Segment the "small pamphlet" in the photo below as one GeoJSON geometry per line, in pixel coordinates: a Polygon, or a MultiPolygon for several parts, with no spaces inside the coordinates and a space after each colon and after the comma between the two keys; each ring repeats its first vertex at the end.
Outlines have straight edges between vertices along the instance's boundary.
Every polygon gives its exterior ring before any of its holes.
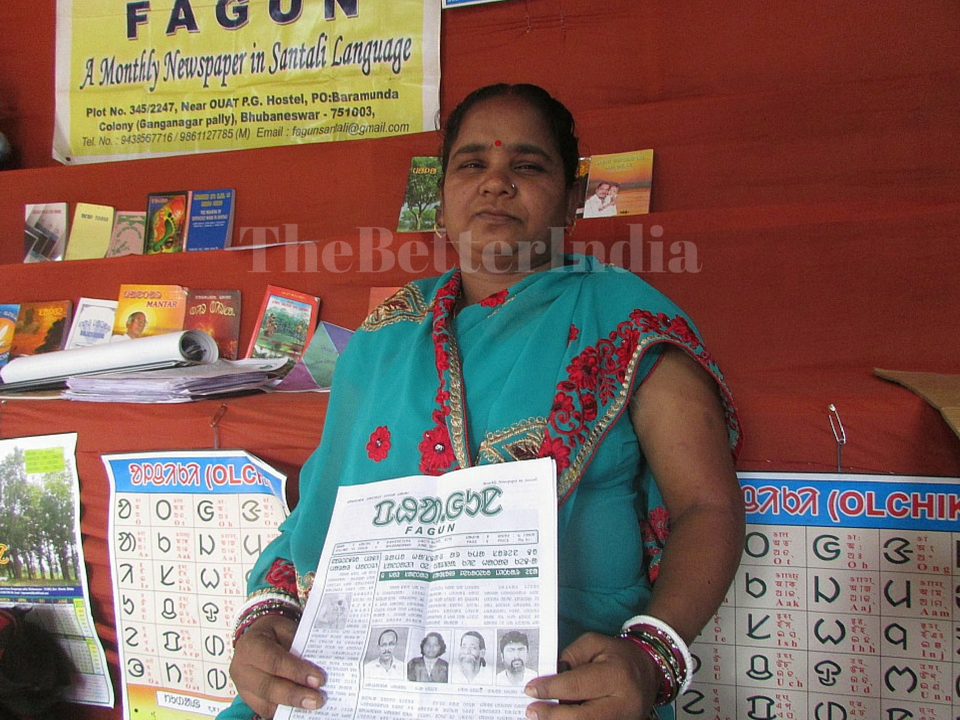
{"type": "Polygon", "coordinates": [[[400,213],[397,232],[418,232],[431,231],[435,228],[436,216],[439,205],[439,180],[441,173],[440,158],[429,156],[417,156],[412,158],[403,204],[400,213]]]}
{"type": "Polygon", "coordinates": [[[105,257],[118,257],[133,254],[142,254],[144,246],[146,211],[116,211],[114,225],[109,246],[106,253],[105,257]]]}
{"type": "Polygon", "coordinates": [[[286,357],[298,361],[313,336],[319,316],[320,299],[308,294],[268,284],[258,317],[255,331],[247,350],[246,358],[271,358],[286,357]]]}
{"type": "Polygon", "coordinates": [[[178,285],[158,285],[122,284],[120,290],[113,328],[113,340],[132,339],[180,331],[184,326],[187,293],[185,289],[178,285]]]}
{"type": "Polygon", "coordinates": [[[104,258],[109,247],[113,228],[115,209],[111,206],[86,203],[77,203],[74,214],[64,258],[68,260],[99,259],[104,258]]]}
{"type": "Polygon", "coordinates": [[[217,190],[195,190],[190,192],[189,214],[185,245],[186,251],[218,250],[228,248],[232,244],[234,212],[234,200],[235,194],[233,189],[219,189],[217,190]]]}
{"type": "Polygon", "coordinates": [[[78,301],[71,326],[63,349],[75,349],[110,342],[113,328],[118,301],[81,297],[78,301]]]}
{"type": "Polygon", "coordinates": [[[182,251],[187,231],[189,195],[189,191],[173,191],[175,192],[155,193],[148,195],[146,215],[146,231],[143,254],[173,253],[182,251]]]}
{"type": "Polygon", "coordinates": [[[63,260],[68,234],[68,203],[64,202],[25,205],[24,263],[63,260]]]}
{"type": "Polygon", "coordinates": [[[10,353],[11,357],[44,353],[63,349],[72,316],[73,304],[71,300],[27,302],[21,303],[13,341],[10,353]]]}
{"type": "Polygon", "coordinates": [[[649,212],[653,164],[653,149],[646,150],[590,156],[589,172],[582,215],[585,219],[593,218],[645,214],[649,212]]]}

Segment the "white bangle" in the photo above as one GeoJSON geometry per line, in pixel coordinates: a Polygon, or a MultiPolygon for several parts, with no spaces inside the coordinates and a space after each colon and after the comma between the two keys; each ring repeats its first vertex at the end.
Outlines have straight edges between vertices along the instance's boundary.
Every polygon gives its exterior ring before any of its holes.
{"type": "Polygon", "coordinates": [[[274,589],[266,588],[252,592],[235,614],[235,624],[239,623],[251,609],[265,602],[270,602],[276,604],[282,604],[295,611],[302,612],[303,607],[287,593],[279,592],[274,589]]]}
{"type": "Polygon", "coordinates": [[[632,627],[636,625],[646,625],[656,628],[669,637],[671,641],[680,652],[686,665],[684,675],[682,679],[679,694],[686,692],[691,684],[694,670],[693,660],[687,645],[677,632],[667,623],[657,618],[647,615],[637,615],[627,620],[623,625],[621,630],[625,633],[632,627]]]}

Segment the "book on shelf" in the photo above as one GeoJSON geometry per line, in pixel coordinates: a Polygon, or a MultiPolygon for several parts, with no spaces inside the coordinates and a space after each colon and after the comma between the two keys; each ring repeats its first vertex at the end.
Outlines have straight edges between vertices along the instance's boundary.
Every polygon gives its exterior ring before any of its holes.
{"type": "Polygon", "coordinates": [[[77,303],[72,322],[65,342],[64,349],[74,349],[111,342],[118,300],[111,300],[81,297],[77,303]]]}
{"type": "Polygon", "coordinates": [[[651,192],[654,150],[646,150],[596,155],[590,157],[588,178],[582,215],[585,219],[592,218],[645,214],[649,212],[651,192]]]}
{"type": "Polygon", "coordinates": [[[319,316],[320,299],[312,295],[268,284],[255,325],[255,330],[248,346],[246,354],[246,358],[273,358],[286,357],[298,361],[313,336],[319,316]]]}
{"type": "Polygon", "coordinates": [[[10,352],[12,345],[19,312],[19,304],[11,304],[0,304],[0,366],[5,365],[10,358],[10,352]]]}
{"type": "Polygon", "coordinates": [[[113,340],[132,339],[181,331],[184,326],[187,293],[185,289],[178,285],[124,284],[120,288],[113,328],[113,340]]]}
{"type": "Polygon", "coordinates": [[[196,251],[225,249],[232,244],[235,194],[233,189],[226,188],[211,190],[195,190],[189,192],[189,209],[184,248],[188,251],[196,251]]]}
{"type": "Polygon", "coordinates": [[[68,234],[69,207],[67,202],[25,204],[25,216],[24,255],[23,262],[28,263],[63,260],[68,234]]]}
{"type": "Polygon", "coordinates": [[[115,209],[111,206],[88,203],[76,203],[68,240],[64,256],[65,260],[99,259],[105,257],[110,241],[113,228],[115,209]]]}
{"type": "Polygon", "coordinates": [[[73,304],[71,300],[21,302],[12,343],[9,356],[14,357],[44,353],[63,349],[72,316],[73,304]]]}
{"type": "Polygon", "coordinates": [[[115,214],[114,224],[109,245],[105,257],[117,257],[134,254],[143,254],[146,217],[146,211],[117,211],[115,214]]]}
{"type": "Polygon", "coordinates": [[[149,194],[147,200],[145,240],[143,254],[177,253],[183,251],[184,241],[187,233],[188,217],[189,191],[175,191],[149,194]]]}
{"type": "Polygon", "coordinates": [[[440,159],[435,156],[415,156],[411,160],[403,203],[398,221],[397,232],[417,232],[432,231],[435,226],[437,213],[439,206],[439,180],[441,173],[440,159]]]}
{"type": "Polygon", "coordinates": [[[241,294],[239,290],[216,290],[191,288],[187,290],[186,307],[183,329],[188,330],[194,329],[206,332],[213,337],[217,344],[221,358],[234,360],[238,358],[240,326],[241,294]]]}

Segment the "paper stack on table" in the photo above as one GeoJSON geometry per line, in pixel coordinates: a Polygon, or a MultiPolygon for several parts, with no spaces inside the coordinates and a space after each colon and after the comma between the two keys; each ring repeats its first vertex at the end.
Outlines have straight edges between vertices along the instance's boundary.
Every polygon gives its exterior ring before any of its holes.
{"type": "Polygon", "coordinates": [[[216,343],[210,335],[198,330],[189,330],[78,348],[15,358],[0,369],[0,391],[21,391],[63,386],[68,377],[99,373],[153,370],[178,366],[214,363],[219,357],[216,343]]]}
{"type": "Polygon", "coordinates": [[[70,377],[67,381],[67,388],[62,395],[65,399],[100,402],[160,403],[187,402],[212,396],[249,390],[267,389],[288,362],[285,358],[231,361],[222,359],[206,364],[162,370],[153,370],[70,377]]]}

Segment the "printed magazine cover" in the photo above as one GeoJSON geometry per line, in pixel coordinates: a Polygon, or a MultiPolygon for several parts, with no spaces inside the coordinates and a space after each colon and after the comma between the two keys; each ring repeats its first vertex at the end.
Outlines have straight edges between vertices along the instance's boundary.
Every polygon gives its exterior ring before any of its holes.
{"type": "Polygon", "coordinates": [[[69,333],[67,337],[64,349],[72,349],[110,342],[118,301],[93,298],[80,297],[78,301],[69,333]]]}
{"type": "Polygon", "coordinates": [[[278,358],[285,357],[298,360],[312,337],[319,317],[319,298],[303,293],[271,285],[268,285],[258,318],[255,332],[247,351],[246,358],[278,358]]]}
{"type": "Polygon", "coordinates": [[[190,289],[187,292],[187,302],[183,330],[201,330],[213,337],[217,344],[220,358],[232,360],[237,359],[240,327],[241,294],[239,290],[190,289]]]}
{"type": "Polygon", "coordinates": [[[591,156],[589,163],[589,172],[582,218],[612,217],[629,215],[644,214],[649,212],[652,181],[653,150],[646,150],[591,156]]]}
{"type": "Polygon", "coordinates": [[[115,210],[112,206],[87,203],[76,203],[75,210],[65,253],[65,260],[101,259],[105,256],[109,247],[114,221],[115,210]]]}
{"type": "Polygon", "coordinates": [[[9,361],[15,328],[19,312],[19,304],[0,304],[0,366],[5,365],[9,361]]]}
{"type": "Polygon", "coordinates": [[[63,260],[68,233],[68,203],[62,201],[56,203],[34,204],[25,204],[25,236],[24,263],[63,260]]]}
{"type": "Polygon", "coordinates": [[[182,251],[187,228],[188,191],[178,191],[174,192],[148,194],[146,235],[143,254],[173,253],[182,251]]]}
{"type": "Polygon", "coordinates": [[[111,237],[110,245],[106,253],[106,257],[118,257],[133,254],[143,254],[146,217],[146,211],[116,211],[114,225],[111,237]]]}
{"type": "Polygon", "coordinates": [[[186,251],[198,251],[224,249],[232,244],[234,212],[234,199],[235,193],[233,189],[190,191],[189,214],[185,245],[186,251]]]}
{"type": "Polygon", "coordinates": [[[181,331],[183,329],[186,304],[186,290],[178,285],[151,285],[123,284],[120,288],[113,329],[113,340],[131,339],[181,331]]]}
{"type": "Polygon", "coordinates": [[[73,304],[71,300],[61,300],[59,301],[42,301],[21,303],[10,354],[14,357],[44,353],[62,349],[67,335],[71,319],[73,304]]]}
{"type": "Polygon", "coordinates": [[[430,156],[418,156],[412,158],[404,199],[397,227],[398,232],[416,232],[433,231],[436,220],[436,213],[439,206],[439,189],[438,184],[441,170],[439,158],[430,156]]]}

